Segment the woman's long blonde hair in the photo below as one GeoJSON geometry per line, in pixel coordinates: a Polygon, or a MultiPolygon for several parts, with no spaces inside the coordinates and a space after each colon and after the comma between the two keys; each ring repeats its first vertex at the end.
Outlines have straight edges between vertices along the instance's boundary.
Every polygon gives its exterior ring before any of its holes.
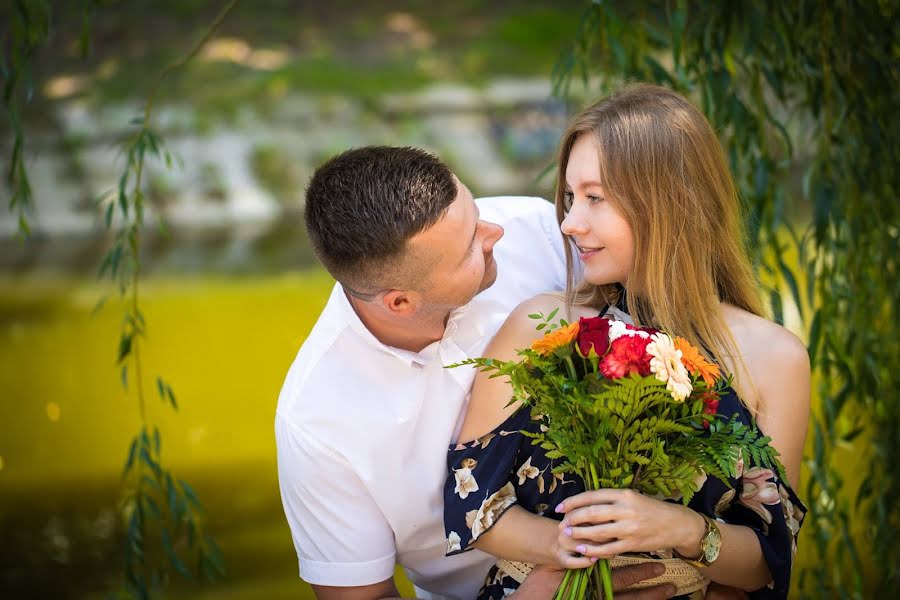
{"type": "MultiPolygon", "coordinates": [[[[746,251],[740,203],[723,151],[709,123],[697,108],[676,92],[649,84],[632,84],[593,105],[576,116],[561,140],[555,204],[560,224],[565,216],[566,169],[570,153],[578,137],[592,135],[598,148],[600,173],[605,198],[616,206],[632,228],[634,243],[633,261],[627,280],[626,299],[630,314],[638,324],[651,325],[687,339],[720,365],[727,356],[738,360],[725,362],[732,368],[743,363],[733,336],[725,323],[719,304],[721,300],[757,315],[763,314],[756,278],[746,251]]],[[[598,308],[618,300],[619,288],[615,284],[595,285],[585,282],[575,286],[571,245],[566,244],[568,274],[567,303],[598,308]]]]}

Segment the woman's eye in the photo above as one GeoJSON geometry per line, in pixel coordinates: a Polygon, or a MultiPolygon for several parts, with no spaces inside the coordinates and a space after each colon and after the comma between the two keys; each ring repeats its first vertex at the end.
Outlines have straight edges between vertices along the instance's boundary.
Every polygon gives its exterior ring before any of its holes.
{"type": "Polygon", "coordinates": [[[590,196],[590,195],[586,198],[588,198],[590,204],[593,205],[598,203],[602,201],[603,199],[602,197],[596,196],[590,196]]]}
{"type": "Polygon", "coordinates": [[[574,194],[567,190],[564,194],[563,203],[565,211],[567,212],[571,209],[574,198],[574,194]]]}

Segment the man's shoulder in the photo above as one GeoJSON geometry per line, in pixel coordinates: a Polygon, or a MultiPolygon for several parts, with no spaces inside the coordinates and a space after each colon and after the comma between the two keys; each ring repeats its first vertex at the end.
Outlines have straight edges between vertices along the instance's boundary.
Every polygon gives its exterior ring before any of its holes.
{"type": "Polygon", "coordinates": [[[346,383],[349,378],[334,378],[335,372],[350,362],[354,346],[361,345],[356,339],[349,320],[345,317],[343,308],[334,292],[325,307],[297,352],[289,368],[279,396],[277,411],[284,415],[292,413],[298,403],[306,394],[315,394],[341,382],[346,383]]]}

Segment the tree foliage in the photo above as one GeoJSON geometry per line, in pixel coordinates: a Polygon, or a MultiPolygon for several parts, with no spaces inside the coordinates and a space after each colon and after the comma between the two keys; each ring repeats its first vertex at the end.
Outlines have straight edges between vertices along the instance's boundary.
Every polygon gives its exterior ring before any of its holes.
{"type": "Polygon", "coordinates": [[[749,213],[749,243],[764,280],[771,283],[769,300],[775,320],[783,322],[785,295],[789,295],[807,329],[809,354],[818,384],[820,409],[813,414],[806,497],[811,509],[805,538],[819,556],[798,582],[808,597],[860,598],[887,594],[899,584],[900,544],[893,533],[900,524],[900,471],[892,468],[891,458],[900,455],[900,345],[897,341],[900,240],[897,197],[898,133],[897,2],[762,2],[661,1],[636,3],[594,1],[587,7],[572,45],[560,60],[555,73],[556,92],[565,96],[575,82],[604,91],[629,78],[673,87],[696,100],[718,131],[749,213]],[[839,448],[849,446],[866,456],[868,468],[858,490],[845,484],[845,473],[833,462],[839,448]],[[876,572],[864,582],[861,575],[863,563],[876,572]]]}

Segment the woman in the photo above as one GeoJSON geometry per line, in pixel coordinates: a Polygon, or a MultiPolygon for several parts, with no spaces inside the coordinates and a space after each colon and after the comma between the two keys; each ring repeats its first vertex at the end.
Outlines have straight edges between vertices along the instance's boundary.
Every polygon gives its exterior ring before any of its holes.
{"type": "MultiPolygon", "coordinates": [[[[580,479],[551,474],[554,462],[519,432],[539,427],[527,411],[507,404],[512,392],[506,379],[477,376],[458,444],[447,455],[451,473],[445,489],[445,516],[449,555],[475,546],[496,555],[566,568],[579,568],[624,552],[669,552],[689,560],[702,559],[701,573],[715,584],[743,589],[760,598],[786,598],[796,538],[805,510],[791,488],[797,484],[809,413],[810,369],[805,346],[787,330],[764,318],[752,268],[744,250],[739,202],[722,150],[707,120],[686,99],[662,87],[632,85],[586,109],[572,122],[561,143],[556,203],[561,232],[573,243],[583,266],[583,280],[577,288],[572,280],[573,256],[569,255],[570,284],[565,297],[541,295],[523,303],[510,316],[486,350],[486,355],[508,361],[541,334],[527,315],[559,309],[569,320],[600,315],[633,320],[684,337],[735,376],[732,389],[720,399],[718,413],[755,421],[781,455],[789,481],[780,481],[772,471],[739,461],[733,490],[710,477],[687,506],[623,490],[584,491],[580,479]],[[701,549],[708,548],[712,529],[718,529],[721,543],[716,556],[701,556],[701,549]],[[526,512],[561,520],[558,526],[526,512]],[[555,549],[550,557],[538,550],[545,545],[555,549]]],[[[503,569],[493,568],[480,598],[502,598],[518,585],[503,569]]]]}

